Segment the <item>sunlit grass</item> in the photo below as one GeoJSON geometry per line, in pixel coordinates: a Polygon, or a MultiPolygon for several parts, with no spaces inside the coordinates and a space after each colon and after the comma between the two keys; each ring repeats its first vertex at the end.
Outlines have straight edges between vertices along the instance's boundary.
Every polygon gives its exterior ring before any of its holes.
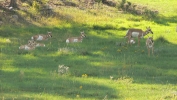
{"type": "Polygon", "coordinates": [[[129,0],[129,1],[137,4],[141,4],[149,7],[152,9],[159,10],[160,14],[167,15],[174,15],[174,13],[176,10],[177,9],[173,6],[177,3],[176,2],[175,0],[171,0],[170,2],[162,0],[153,1],[151,0],[141,1],[143,0],[129,0]],[[166,4],[168,5],[163,5],[166,4]],[[169,9],[166,9],[167,8],[169,9]]]}
{"type": "MultiPolygon", "coordinates": [[[[22,100],[26,99],[49,100],[93,100],[97,99],[102,100],[149,100],[161,100],[165,99],[174,100],[176,99],[175,92],[177,91],[176,80],[177,75],[176,72],[176,44],[177,44],[175,32],[176,28],[175,19],[169,19],[177,15],[175,13],[175,0],[169,2],[162,0],[154,1],[150,0],[146,1],[138,0],[129,0],[132,2],[141,3],[153,9],[156,9],[160,11],[159,19],[153,19],[149,20],[145,19],[141,16],[132,15],[127,13],[118,13],[117,8],[113,8],[100,4],[95,5],[95,9],[83,9],[61,6],[61,8],[55,11],[60,15],[52,17],[42,17],[39,21],[31,20],[32,24],[30,25],[5,25],[0,27],[0,48],[0,99],[15,99],[22,100]],[[139,28],[145,30],[149,25],[154,33],[153,37],[155,41],[154,56],[147,57],[147,49],[145,46],[145,40],[147,37],[141,39],[141,46],[137,47],[137,41],[133,46],[121,45],[116,45],[116,43],[125,43],[126,39],[124,39],[127,29],[132,28],[139,28]],[[46,41],[41,41],[41,43],[45,43],[46,47],[42,48],[42,47],[36,49],[32,51],[25,51],[17,49],[19,46],[27,43],[31,36],[37,34],[44,34],[48,31],[52,31],[53,37],[46,41]],[[86,33],[87,37],[83,39],[82,43],[65,44],[65,40],[69,37],[80,35],[80,31],[84,31],[86,33]],[[59,73],[58,70],[61,65],[67,66],[70,70],[66,73],[59,73]],[[170,6],[168,10],[166,6],[170,6]]],[[[29,12],[38,15],[31,7],[29,12]]],[[[19,12],[22,16],[26,16],[25,12],[19,12]]],[[[150,33],[148,36],[152,36],[150,33]]]]}

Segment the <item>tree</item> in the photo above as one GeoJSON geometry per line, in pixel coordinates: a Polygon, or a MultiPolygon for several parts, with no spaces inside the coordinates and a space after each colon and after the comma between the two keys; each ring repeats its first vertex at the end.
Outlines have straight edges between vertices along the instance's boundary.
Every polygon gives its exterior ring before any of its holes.
{"type": "Polygon", "coordinates": [[[102,0],[102,3],[106,3],[108,1],[106,0],[102,0]]]}
{"type": "Polygon", "coordinates": [[[17,0],[10,0],[10,4],[9,7],[18,8],[17,4],[17,0]]]}

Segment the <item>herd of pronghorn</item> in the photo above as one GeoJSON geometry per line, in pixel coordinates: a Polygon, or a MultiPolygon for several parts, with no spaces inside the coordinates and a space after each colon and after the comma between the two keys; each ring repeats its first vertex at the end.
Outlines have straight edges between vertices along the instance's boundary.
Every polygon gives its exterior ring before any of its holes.
{"type": "MultiPolygon", "coordinates": [[[[31,40],[28,40],[28,44],[20,46],[19,49],[28,50],[33,50],[37,47],[45,47],[45,44],[41,43],[37,43],[37,41],[41,41],[46,40],[52,37],[52,33],[51,32],[47,32],[47,34],[41,34],[35,35],[31,37],[31,40]]],[[[150,27],[147,27],[145,31],[144,31],[141,29],[129,29],[126,34],[125,39],[126,37],[128,41],[126,42],[129,44],[134,44],[135,42],[134,38],[138,38],[138,46],[140,46],[140,39],[142,38],[146,35],[150,33],[153,34],[153,33],[150,27]]],[[[83,38],[86,37],[86,36],[83,30],[80,35],[81,36],[75,37],[71,37],[66,39],[66,43],[68,44],[69,43],[82,42],[83,38]]],[[[148,50],[148,55],[150,55],[150,51],[153,55],[153,50],[154,44],[153,37],[149,37],[149,35],[146,41],[146,46],[148,50]]]]}
{"type": "MultiPolygon", "coordinates": [[[[37,47],[45,47],[45,44],[36,42],[39,41],[47,40],[52,37],[52,32],[47,32],[47,34],[41,34],[35,35],[31,37],[31,40],[28,40],[28,44],[22,45],[19,47],[19,49],[24,50],[33,50],[37,47]]],[[[86,37],[85,33],[84,32],[84,31],[80,33],[82,34],[78,37],[73,37],[66,39],[66,43],[69,44],[67,43],[81,42],[82,42],[83,38],[86,37]]]]}

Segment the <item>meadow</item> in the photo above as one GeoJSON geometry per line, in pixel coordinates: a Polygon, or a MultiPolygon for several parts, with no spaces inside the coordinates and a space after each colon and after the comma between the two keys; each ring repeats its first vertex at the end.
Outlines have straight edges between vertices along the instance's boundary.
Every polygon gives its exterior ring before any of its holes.
{"type": "MultiPolygon", "coordinates": [[[[110,7],[97,2],[94,9],[80,9],[76,7],[68,7],[62,6],[57,9],[55,9],[56,15],[52,17],[47,17],[43,16],[38,20],[32,20],[27,16],[29,13],[37,15],[32,7],[27,14],[19,10],[18,13],[23,19],[15,23],[7,23],[0,26],[0,99],[3,100],[177,100],[177,71],[176,67],[177,47],[177,24],[177,12],[176,0],[167,1],[165,0],[129,0],[130,2],[147,6],[150,9],[155,9],[159,11],[159,13],[156,17],[150,18],[146,18],[141,15],[137,15],[126,12],[119,12],[117,7],[110,7]],[[127,42],[124,37],[128,28],[139,28],[145,30],[149,25],[154,33],[153,36],[155,44],[154,51],[154,55],[148,56],[147,49],[145,45],[146,35],[143,39],[142,37],[140,46],[137,46],[137,42],[131,46],[123,45],[118,44],[127,42]],[[45,43],[46,47],[39,47],[31,51],[19,50],[19,46],[27,43],[27,42],[34,34],[45,34],[51,30],[53,37],[40,43],[45,43]],[[68,37],[79,36],[81,31],[84,31],[87,37],[83,39],[83,43],[72,43],[67,45],[65,41],[68,37]]],[[[147,35],[152,37],[152,34],[147,35]]]]}

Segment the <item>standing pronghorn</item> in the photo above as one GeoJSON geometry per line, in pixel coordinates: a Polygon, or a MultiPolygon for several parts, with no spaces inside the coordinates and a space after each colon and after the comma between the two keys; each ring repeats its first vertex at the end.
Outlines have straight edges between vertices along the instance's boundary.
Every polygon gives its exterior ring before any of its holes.
{"type": "Polygon", "coordinates": [[[146,45],[148,50],[148,56],[150,56],[150,51],[152,51],[152,56],[153,54],[154,50],[153,52],[154,48],[154,44],[153,37],[148,37],[146,41],[146,45]]]}
{"type": "Polygon", "coordinates": [[[124,37],[128,38],[128,44],[131,42],[129,42],[131,38],[138,37],[138,44],[140,47],[140,39],[142,38],[149,33],[152,33],[153,35],[153,33],[150,27],[146,27],[148,28],[144,31],[140,29],[129,29],[127,32],[126,36],[124,37]]]}
{"type": "Polygon", "coordinates": [[[84,31],[80,33],[82,34],[78,37],[71,37],[67,39],[66,40],[67,45],[69,43],[82,42],[83,38],[86,37],[85,33],[84,32],[84,31]]]}
{"type": "Polygon", "coordinates": [[[43,40],[47,40],[47,39],[52,37],[52,32],[47,32],[47,34],[40,34],[32,36],[31,39],[34,40],[40,41],[43,40]]]}

